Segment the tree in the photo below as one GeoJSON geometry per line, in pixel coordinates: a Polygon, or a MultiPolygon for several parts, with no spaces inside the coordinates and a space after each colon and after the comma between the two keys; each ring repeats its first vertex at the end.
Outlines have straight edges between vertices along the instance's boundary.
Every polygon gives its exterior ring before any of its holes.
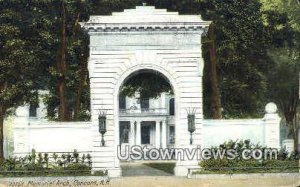
{"type": "Polygon", "coordinates": [[[297,154],[298,134],[300,127],[297,117],[298,108],[299,104],[299,83],[300,61],[300,53],[298,48],[288,47],[283,47],[281,48],[277,48],[273,50],[270,50],[269,54],[273,60],[274,60],[275,64],[271,71],[269,76],[270,82],[269,88],[270,94],[270,98],[278,104],[280,110],[284,117],[286,124],[289,128],[294,142],[294,149],[297,154]]]}
{"type": "Polygon", "coordinates": [[[48,57],[49,66],[47,68],[48,72],[44,77],[47,83],[47,89],[51,92],[47,99],[47,103],[48,115],[50,118],[62,121],[68,121],[73,119],[80,120],[80,115],[82,108],[87,109],[89,102],[85,102],[89,98],[83,99],[88,91],[87,82],[88,39],[87,33],[84,32],[80,27],[79,22],[88,18],[90,7],[90,1],[76,0],[64,1],[66,0],[52,0],[48,6],[43,9],[43,15],[44,19],[51,24],[51,31],[47,45],[47,48],[49,52],[48,57]],[[55,111],[57,107],[59,111],[55,111]],[[56,113],[59,116],[56,118],[56,113]]]}
{"type": "Polygon", "coordinates": [[[37,95],[35,90],[37,89],[38,85],[35,81],[39,78],[42,71],[39,60],[43,54],[42,46],[40,41],[42,37],[35,28],[42,23],[38,17],[39,11],[38,13],[36,4],[32,2],[27,2],[16,0],[11,1],[0,1],[0,20],[1,24],[0,29],[0,68],[1,72],[0,75],[0,160],[3,159],[3,126],[4,118],[7,113],[8,109],[21,105],[25,102],[29,102],[35,100],[37,95]]]}
{"type": "MultiPolygon", "coordinates": [[[[299,28],[300,24],[299,20],[295,21],[300,16],[294,13],[297,12],[297,3],[294,1],[273,0],[271,6],[269,6],[268,2],[264,2],[264,15],[267,34],[270,42],[268,52],[268,54],[273,62],[269,68],[270,70],[268,74],[268,98],[278,104],[280,112],[283,116],[286,124],[290,130],[290,134],[294,140],[294,149],[297,154],[297,152],[299,125],[299,120],[297,116],[299,104],[299,83],[300,61],[300,32],[299,28]]],[[[300,5],[298,11],[299,12],[300,5]]]]}
{"type": "Polygon", "coordinates": [[[300,4],[298,0],[260,0],[263,5],[262,9],[265,11],[275,11],[279,13],[283,13],[287,14],[289,22],[289,25],[294,29],[298,31],[300,31],[300,4]]]}
{"type": "Polygon", "coordinates": [[[134,96],[136,92],[140,92],[140,97],[141,99],[148,98],[156,98],[163,92],[167,92],[173,94],[173,91],[170,84],[167,79],[163,77],[164,76],[159,73],[151,72],[142,72],[140,73],[135,75],[129,78],[124,84],[121,90],[121,94],[123,95],[130,96],[134,96]]]}
{"type": "Polygon", "coordinates": [[[209,75],[210,95],[210,104],[212,116],[213,119],[218,119],[222,118],[221,109],[220,98],[218,86],[217,66],[217,54],[215,42],[215,25],[216,24],[212,23],[211,24],[208,31],[207,45],[208,44],[207,49],[208,47],[209,57],[209,66],[204,70],[209,70],[208,76],[209,75]]]}
{"type": "Polygon", "coordinates": [[[79,72],[81,79],[76,90],[75,103],[74,110],[75,118],[78,118],[78,116],[80,105],[80,98],[81,98],[84,81],[87,79],[84,77],[86,73],[87,65],[88,51],[87,47],[82,47],[78,46],[78,41],[82,46],[87,46],[87,39],[84,35],[79,33],[80,29],[79,20],[87,14],[87,10],[88,2],[80,0],[76,0],[64,2],[64,0],[59,3],[60,11],[62,12],[57,14],[60,15],[60,41],[59,48],[57,54],[57,63],[56,67],[57,79],[57,85],[58,95],[60,100],[59,105],[59,120],[64,121],[70,120],[71,118],[67,100],[67,84],[66,82],[68,78],[67,76],[69,66],[72,60],[77,60],[71,57],[75,56],[78,58],[77,54],[72,53],[72,49],[80,54],[79,59],[79,72]],[[69,60],[67,55],[69,55],[69,60]]]}
{"type": "MultiPolygon", "coordinates": [[[[212,105],[212,101],[205,98],[213,97],[216,102],[217,93],[215,88],[216,81],[206,81],[214,78],[217,74],[218,83],[217,88],[219,89],[221,105],[224,110],[224,117],[249,117],[258,116],[264,104],[263,101],[265,96],[266,90],[267,57],[265,48],[264,27],[260,10],[261,4],[255,0],[228,0],[224,1],[212,0],[203,1],[200,12],[204,19],[213,21],[214,25],[214,40],[216,51],[215,55],[209,42],[205,42],[203,54],[206,58],[206,64],[213,68],[216,67],[216,70],[210,70],[206,67],[211,73],[206,73],[204,89],[204,97],[205,105],[212,105]],[[216,58],[216,66],[208,63],[213,63],[216,58]],[[215,75],[214,71],[218,72],[215,75]]],[[[215,102],[211,108],[215,108],[215,102]]]]}

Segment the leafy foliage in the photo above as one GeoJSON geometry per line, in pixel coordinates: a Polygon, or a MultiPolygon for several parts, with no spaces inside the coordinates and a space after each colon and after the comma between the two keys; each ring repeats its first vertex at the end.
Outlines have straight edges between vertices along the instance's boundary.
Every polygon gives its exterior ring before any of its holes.
{"type": "Polygon", "coordinates": [[[254,173],[277,172],[298,172],[298,163],[299,158],[294,154],[289,154],[283,149],[280,150],[278,156],[277,154],[277,159],[257,160],[252,158],[248,160],[243,160],[241,157],[243,150],[247,149],[251,150],[258,149],[265,151],[264,147],[258,144],[254,144],[249,141],[251,140],[238,140],[234,141],[230,140],[230,141],[224,143],[217,147],[212,147],[211,150],[218,150],[216,149],[225,150],[232,149],[236,150],[237,155],[236,159],[227,159],[229,158],[226,152],[225,156],[223,158],[219,158],[215,159],[213,158],[206,160],[202,160],[199,164],[203,169],[199,172],[200,174],[211,173],[230,173],[228,174],[237,173],[254,173]]]}
{"type": "MultiPolygon", "coordinates": [[[[24,157],[13,157],[6,160],[0,163],[0,170],[1,168],[0,176],[68,176],[72,175],[76,176],[85,175],[91,175],[91,165],[92,163],[90,154],[84,155],[86,154],[79,154],[75,149],[73,153],[61,154],[59,157],[57,153],[52,153],[52,156],[47,153],[37,153],[33,149],[31,154],[24,157]]],[[[107,171],[100,171],[96,174],[99,176],[107,175],[107,171]]]]}
{"type": "MultiPolygon", "coordinates": [[[[234,117],[242,117],[255,116],[259,114],[265,103],[263,101],[267,83],[265,73],[267,69],[266,53],[264,39],[264,26],[262,20],[260,8],[260,3],[254,0],[244,1],[240,0],[216,1],[205,1],[203,8],[202,15],[205,19],[212,20],[215,26],[215,42],[217,53],[217,70],[218,74],[221,103],[223,110],[223,117],[227,118],[234,117]]],[[[209,98],[210,91],[208,85],[209,75],[205,69],[204,98],[209,98]]],[[[204,45],[204,52],[206,63],[210,63],[207,58],[207,45],[204,45]]],[[[207,106],[209,106],[209,100],[205,99],[206,111],[207,116],[210,116],[207,106]]]]}
{"type": "Polygon", "coordinates": [[[89,107],[89,99],[85,99],[84,96],[88,95],[89,90],[87,76],[88,38],[87,34],[80,28],[79,21],[87,20],[88,18],[90,7],[90,1],[73,0],[71,1],[53,1],[48,6],[43,9],[45,18],[52,26],[50,36],[51,40],[48,45],[52,46],[48,52],[49,65],[47,68],[48,73],[43,77],[47,82],[47,89],[50,90],[50,94],[47,99],[48,109],[48,114],[50,118],[55,119],[57,115],[59,120],[69,120],[73,118],[76,120],[88,120],[89,118],[86,114],[86,118],[80,118],[80,112],[85,113],[89,107]],[[62,107],[66,112],[66,114],[62,114],[62,107]],[[62,86],[65,90],[60,90],[62,86]],[[63,100],[66,103],[62,103],[63,100]]]}
{"type": "MultiPolygon", "coordinates": [[[[40,78],[42,72],[40,59],[43,54],[42,50],[43,46],[41,42],[38,41],[42,39],[42,37],[35,28],[41,21],[38,17],[39,14],[35,12],[35,7],[29,5],[23,1],[0,1],[0,20],[1,24],[0,29],[0,71],[1,69],[0,78],[0,107],[6,109],[19,105],[26,101],[30,101],[35,94],[32,90],[37,87],[37,82],[33,80],[40,78]],[[36,37],[31,37],[31,35],[36,35],[36,37]]],[[[3,109],[1,114],[5,113],[3,109]]]]}
{"type": "Polygon", "coordinates": [[[146,98],[155,98],[159,96],[161,92],[166,92],[173,93],[171,86],[167,79],[158,73],[154,72],[147,72],[143,73],[139,73],[131,77],[126,81],[121,89],[121,94],[128,96],[134,96],[136,92],[140,92],[140,97],[141,99],[146,98]]]}
{"type": "Polygon", "coordinates": [[[295,1],[275,0],[271,2],[264,2],[264,15],[266,28],[271,46],[268,49],[268,55],[273,63],[269,68],[268,77],[268,91],[267,98],[275,102],[279,106],[279,110],[283,117],[284,117],[285,123],[290,129],[290,133],[294,139],[295,151],[297,151],[299,124],[297,117],[299,102],[299,82],[300,60],[300,32],[299,28],[300,23],[299,16],[296,12],[299,13],[300,5],[297,5],[295,1]]]}
{"type": "Polygon", "coordinates": [[[79,21],[88,19],[90,1],[73,0],[64,2],[60,0],[46,1],[38,1],[34,0],[28,1],[12,0],[14,1],[1,1],[1,14],[0,18],[2,23],[1,30],[1,64],[0,87],[1,107],[6,108],[17,106],[25,102],[32,102],[37,99],[31,97],[37,95],[33,90],[44,89],[51,91],[47,100],[49,116],[54,120],[57,115],[60,104],[60,97],[57,85],[62,78],[65,80],[66,93],[62,93],[67,99],[67,107],[73,109],[75,119],[90,119],[86,112],[89,108],[89,99],[85,99],[89,94],[89,90],[87,76],[88,36],[79,26],[79,21]],[[60,36],[62,28],[62,17],[61,6],[62,2],[66,3],[66,33],[67,51],[65,54],[66,70],[62,71],[59,65],[60,51],[62,43],[60,36]]]}

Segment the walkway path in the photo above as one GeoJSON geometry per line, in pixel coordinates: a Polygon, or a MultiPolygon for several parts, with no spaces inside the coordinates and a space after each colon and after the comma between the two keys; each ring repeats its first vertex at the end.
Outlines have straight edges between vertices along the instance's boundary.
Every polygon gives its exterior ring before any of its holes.
{"type": "Polygon", "coordinates": [[[147,166],[142,163],[138,162],[123,162],[125,163],[121,163],[122,173],[123,177],[130,176],[172,176],[172,174],[164,172],[165,171],[160,170],[147,166]]]}
{"type": "Polygon", "coordinates": [[[233,178],[223,179],[189,179],[185,177],[176,177],[171,174],[145,165],[141,162],[122,162],[121,165],[123,177],[114,179],[111,180],[110,186],[113,187],[150,187],[213,187],[251,187],[255,186],[270,187],[291,187],[300,186],[300,176],[299,178],[291,176],[285,177],[272,177],[260,178],[238,179],[233,178]]]}
{"type": "Polygon", "coordinates": [[[188,179],[183,177],[165,176],[141,176],[139,177],[125,177],[111,180],[110,187],[296,187],[300,185],[300,179],[298,180],[292,177],[280,178],[276,178],[272,177],[264,179],[224,179],[220,180],[214,179],[213,180],[209,179],[188,179]]]}

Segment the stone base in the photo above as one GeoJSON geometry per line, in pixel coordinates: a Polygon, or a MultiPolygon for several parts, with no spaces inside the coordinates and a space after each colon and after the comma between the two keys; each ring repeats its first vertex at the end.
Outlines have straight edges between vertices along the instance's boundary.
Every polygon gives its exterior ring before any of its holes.
{"type": "MultiPolygon", "coordinates": [[[[122,177],[122,172],[121,168],[106,168],[101,170],[107,170],[108,174],[107,173],[108,177],[115,178],[122,177]]],[[[92,172],[92,174],[97,171],[97,169],[93,169],[92,172]]]]}
{"type": "Polygon", "coordinates": [[[122,177],[122,172],[121,168],[110,168],[106,169],[108,170],[108,176],[112,178],[115,178],[122,177]]]}
{"type": "Polygon", "coordinates": [[[182,166],[177,166],[174,168],[174,172],[175,176],[180,176],[189,177],[189,176],[191,173],[192,172],[196,170],[199,170],[200,168],[200,166],[194,166],[196,165],[190,166],[180,165],[182,166]]]}
{"type": "Polygon", "coordinates": [[[177,166],[174,168],[174,172],[175,176],[186,176],[184,177],[188,176],[188,168],[184,166],[177,166]]]}

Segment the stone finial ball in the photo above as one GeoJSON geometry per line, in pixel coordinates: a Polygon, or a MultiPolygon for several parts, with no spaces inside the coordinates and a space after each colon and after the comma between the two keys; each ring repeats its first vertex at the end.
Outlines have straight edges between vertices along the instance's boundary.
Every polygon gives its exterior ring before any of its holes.
{"type": "Polygon", "coordinates": [[[18,107],[15,112],[16,116],[21,117],[28,117],[29,115],[29,109],[27,107],[21,106],[23,107],[18,107]]]}
{"type": "Polygon", "coordinates": [[[265,107],[266,114],[267,113],[276,113],[277,111],[277,105],[275,103],[272,102],[268,103],[265,107]]]}

